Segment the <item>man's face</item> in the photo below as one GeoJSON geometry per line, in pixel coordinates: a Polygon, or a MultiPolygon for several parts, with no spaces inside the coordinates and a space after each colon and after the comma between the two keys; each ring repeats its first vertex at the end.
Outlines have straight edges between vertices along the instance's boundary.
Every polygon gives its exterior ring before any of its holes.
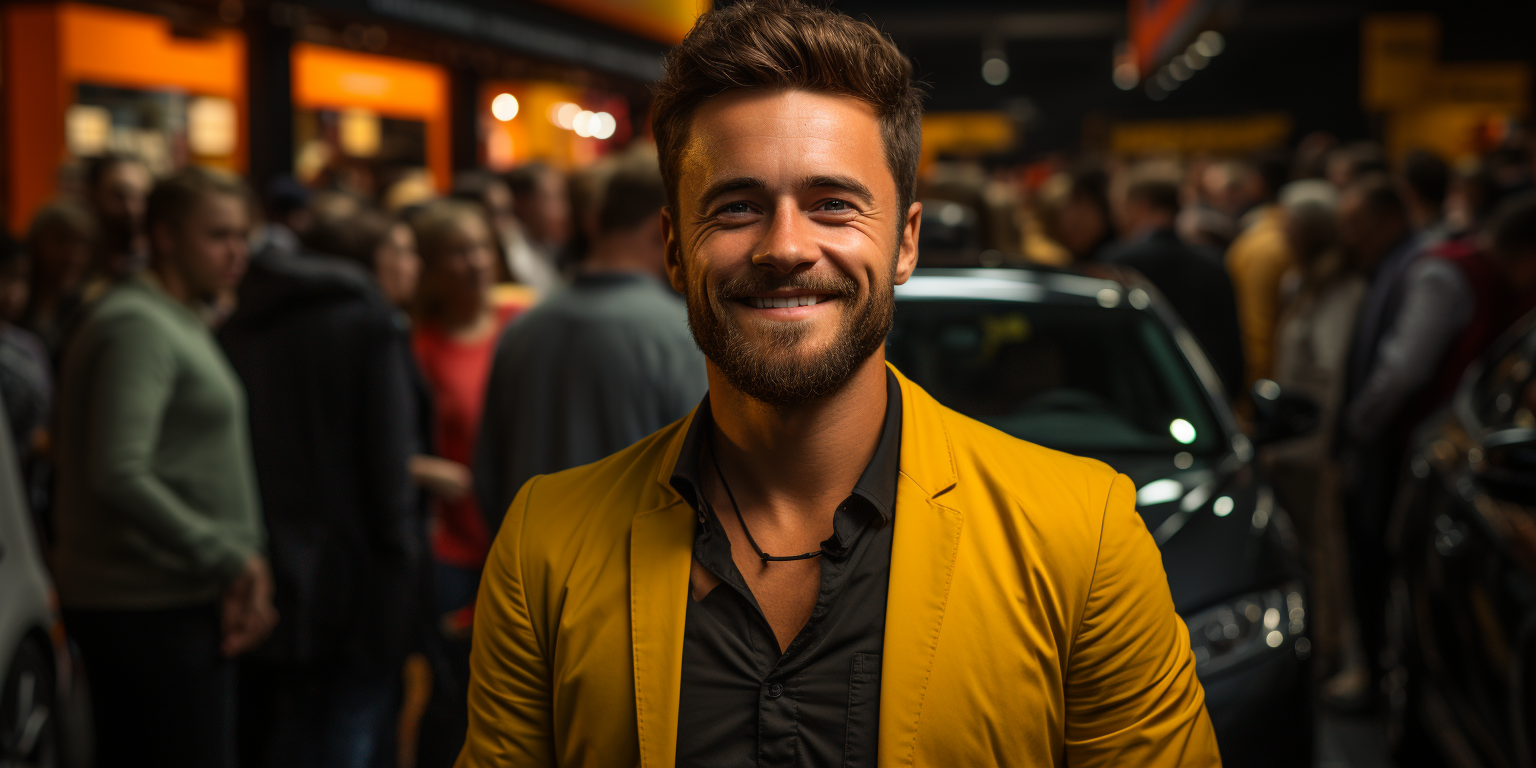
{"type": "Polygon", "coordinates": [[[242,278],[247,264],[249,220],[245,202],[235,195],[212,194],[205,197],[186,219],[178,225],[167,224],[156,228],[157,250],[168,266],[176,269],[194,296],[205,301],[212,301],[222,293],[234,289],[242,278]]]}
{"type": "Polygon", "coordinates": [[[146,167],[136,162],[118,162],[106,169],[93,195],[95,207],[106,220],[129,231],[137,231],[143,219],[147,200],[152,184],[150,173],[146,167]]]}
{"type": "Polygon", "coordinates": [[[871,107],[851,97],[792,91],[734,92],[706,101],[694,115],[678,179],[677,210],[664,212],[668,274],[673,286],[687,297],[690,326],[702,351],[736,389],[770,405],[791,405],[819,399],[837,391],[864,360],[881,348],[894,312],[894,285],[906,282],[916,264],[920,203],[901,211],[895,181],[886,160],[878,119],[871,107]]]}

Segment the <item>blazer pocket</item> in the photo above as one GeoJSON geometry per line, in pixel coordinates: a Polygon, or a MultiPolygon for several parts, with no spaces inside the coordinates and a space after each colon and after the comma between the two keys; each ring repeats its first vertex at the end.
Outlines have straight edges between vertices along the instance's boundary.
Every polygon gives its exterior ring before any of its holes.
{"type": "Polygon", "coordinates": [[[850,670],[849,697],[846,722],[844,768],[873,768],[876,764],[878,741],[879,698],[881,675],[881,653],[854,653],[850,670]]]}

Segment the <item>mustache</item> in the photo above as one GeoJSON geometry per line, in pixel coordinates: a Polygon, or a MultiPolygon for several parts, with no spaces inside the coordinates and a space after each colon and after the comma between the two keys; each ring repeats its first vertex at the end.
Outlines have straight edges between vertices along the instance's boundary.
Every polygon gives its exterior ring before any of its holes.
{"type": "Polygon", "coordinates": [[[736,300],[778,290],[803,290],[845,298],[857,297],[860,289],[856,281],[848,276],[804,273],[793,275],[780,275],[764,272],[754,271],[727,279],[718,284],[715,291],[717,298],[725,300],[736,300]]]}

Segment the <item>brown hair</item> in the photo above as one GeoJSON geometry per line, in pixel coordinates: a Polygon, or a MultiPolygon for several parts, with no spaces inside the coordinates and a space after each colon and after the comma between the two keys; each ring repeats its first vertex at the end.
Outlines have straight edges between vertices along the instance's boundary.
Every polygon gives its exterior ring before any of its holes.
{"type": "Polygon", "coordinates": [[[165,223],[174,227],[182,224],[205,198],[217,195],[233,196],[248,204],[249,198],[247,187],[238,177],[221,171],[195,166],[188,166],[156,183],[148,198],[145,216],[145,230],[153,233],[158,225],[165,223]]]}
{"type": "Polygon", "coordinates": [[[693,113],[703,101],[730,91],[795,89],[854,97],[873,108],[879,120],[888,165],[895,180],[901,207],[897,226],[904,224],[906,211],[915,198],[917,167],[921,149],[921,94],[912,81],[912,66],[895,44],[870,25],[831,10],[809,6],[797,0],[748,0],[703,14],[684,40],[667,54],[665,76],[654,86],[653,127],[670,206],[676,211],[680,161],[693,113]]]}
{"type": "Polygon", "coordinates": [[[49,204],[38,212],[31,221],[25,240],[26,249],[35,254],[46,242],[55,238],[66,238],[71,241],[94,245],[97,237],[97,226],[94,216],[88,209],[74,202],[60,201],[49,204]]]}

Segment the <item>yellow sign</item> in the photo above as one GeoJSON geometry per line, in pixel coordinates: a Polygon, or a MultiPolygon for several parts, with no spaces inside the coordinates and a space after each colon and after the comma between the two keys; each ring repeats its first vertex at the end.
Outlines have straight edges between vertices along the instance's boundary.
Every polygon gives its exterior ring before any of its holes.
{"type": "Polygon", "coordinates": [[[1531,86],[1531,71],[1527,62],[1474,62],[1442,64],[1428,81],[1428,100],[1437,103],[1473,105],[1500,108],[1513,111],[1522,111],[1527,107],[1531,86]]]}
{"type": "Polygon", "coordinates": [[[1143,155],[1200,151],[1219,153],[1242,153],[1282,145],[1288,141],[1293,129],[1293,119],[1286,113],[1264,113],[1251,116],[1127,122],[1111,126],[1110,146],[1113,153],[1128,155],[1143,155]]]}
{"type": "Polygon", "coordinates": [[[925,157],[932,158],[940,154],[978,155],[1011,150],[1015,146],[1016,138],[1013,120],[1002,111],[972,111],[968,112],[936,112],[925,114],[922,122],[923,140],[922,152],[925,157]]]}
{"type": "Polygon", "coordinates": [[[1432,14],[1374,14],[1366,17],[1362,23],[1361,100],[1366,109],[1381,110],[1419,103],[1423,98],[1426,84],[1437,65],[1439,42],[1439,21],[1432,14]]]}

